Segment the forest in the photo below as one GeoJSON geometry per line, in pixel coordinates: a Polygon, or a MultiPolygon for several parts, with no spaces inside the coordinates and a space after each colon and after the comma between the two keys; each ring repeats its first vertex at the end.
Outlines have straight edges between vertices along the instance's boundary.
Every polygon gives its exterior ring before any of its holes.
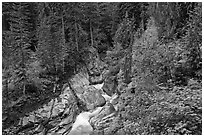
{"type": "Polygon", "coordinates": [[[82,135],[86,134],[97,135],[202,135],[202,2],[196,2],[2,2],[2,135],[54,135],[77,134],[82,135]]]}

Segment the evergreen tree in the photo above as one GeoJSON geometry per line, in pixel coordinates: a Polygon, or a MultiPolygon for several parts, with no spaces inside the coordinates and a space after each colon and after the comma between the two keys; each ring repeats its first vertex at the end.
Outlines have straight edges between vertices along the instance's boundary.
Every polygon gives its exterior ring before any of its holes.
{"type": "Polygon", "coordinates": [[[187,54],[186,53],[187,58],[186,63],[186,67],[188,71],[188,75],[191,77],[196,77],[200,79],[202,78],[202,5],[201,3],[197,3],[196,2],[195,7],[189,14],[190,18],[188,22],[186,35],[185,38],[184,36],[186,45],[185,49],[187,54]]]}
{"type": "Polygon", "coordinates": [[[188,18],[188,10],[189,12],[192,8],[194,4],[192,3],[185,3],[171,2],[173,3],[165,2],[161,2],[157,3],[150,3],[148,10],[148,14],[153,17],[155,18],[157,27],[159,28],[159,39],[166,43],[169,42],[174,39],[180,37],[179,35],[182,35],[183,31],[183,29],[186,25],[188,18]]]}
{"type": "Polygon", "coordinates": [[[23,88],[21,88],[23,91],[24,96],[25,95],[26,87],[26,83],[28,82],[27,78],[28,79],[26,72],[28,69],[28,68],[27,64],[31,56],[30,55],[30,51],[28,48],[30,45],[30,40],[29,38],[30,34],[29,29],[30,25],[28,21],[29,19],[28,14],[29,16],[29,12],[27,8],[28,7],[28,3],[23,3],[19,2],[21,3],[12,3],[12,9],[10,12],[10,34],[13,40],[11,45],[12,47],[12,53],[14,58],[13,58],[15,62],[16,80],[17,83],[21,83],[23,88]]]}
{"type": "MultiPolygon", "coordinates": [[[[61,53],[62,47],[61,34],[61,30],[58,26],[58,18],[54,15],[54,11],[53,11],[50,9],[49,14],[49,16],[46,16],[45,13],[41,13],[39,17],[40,23],[39,22],[38,33],[38,46],[36,54],[37,54],[38,58],[41,62],[41,64],[51,76],[54,76],[54,80],[52,77],[51,80],[52,81],[57,81],[58,73],[62,71],[61,69],[62,63],[61,53]]],[[[49,5],[44,4],[46,5],[40,5],[41,11],[44,11],[41,9],[45,8],[49,8],[51,7],[45,7],[49,5]]]]}

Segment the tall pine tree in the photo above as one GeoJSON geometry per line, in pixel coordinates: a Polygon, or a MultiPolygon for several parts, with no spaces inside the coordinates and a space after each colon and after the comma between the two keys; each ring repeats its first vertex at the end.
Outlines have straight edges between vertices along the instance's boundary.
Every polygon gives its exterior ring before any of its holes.
{"type": "Polygon", "coordinates": [[[26,72],[28,68],[27,64],[30,58],[30,51],[28,48],[30,45],[30,38],[29,40],[30,34],[29,30],[30,24],[28,23],[29,17],[28,3],[24,3],[20,2],[21,3],[12,3],[12,8],[10,12],[10,34],[13,40],[11,45],[12,47],[13,59],[15,63],[13,65],[15,66],[16,76],[15,81],[16,79],[16,83],[20,83],[21,87],[20,89],[23,90],[23,95],[25,95],[26,87],[26,83],[28,83],[28,80],[26,72]]]}

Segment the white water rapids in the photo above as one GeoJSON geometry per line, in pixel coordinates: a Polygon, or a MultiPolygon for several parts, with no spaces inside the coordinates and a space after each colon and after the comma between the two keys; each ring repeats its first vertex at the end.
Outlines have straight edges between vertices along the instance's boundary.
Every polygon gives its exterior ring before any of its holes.
{"type": "MultiPolygon", "coordinates": [[[[70,130],[69,135],[89,135],[93,130],[93,129],[89,122],[90,118],[95,116],[99,114],[101,111],[103,107],[98,107],[92,112],[83,112],[79,114],[76,118],[76,120],[72,127],[71,132],[70,130]]],[[[112,97],[107,95],[108,94],[105,94],[101,95],[105,98],[106,102],[110,102],[111,103],[116,97],[117,99],[117,95],[113,95],[112,97]]],[[[100,89],[102,88],[103,84],[104,83],[100,84],[94,85],[95,88],[100,89]]]]}

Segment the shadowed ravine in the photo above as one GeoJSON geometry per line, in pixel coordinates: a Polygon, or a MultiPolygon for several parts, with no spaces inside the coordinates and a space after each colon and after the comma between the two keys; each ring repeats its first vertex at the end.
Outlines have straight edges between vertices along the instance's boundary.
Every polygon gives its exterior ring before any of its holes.
{"type": "Polygon", "coordinates": [[[102,89],[104,83],[100,84],[93,85],[89,85],[89,82],[86,75],[81,74],[77,74],[71,81],[72,88],[78,97],[85,105],[87,111],[80,110],[74,97],[69,86],[62,91],[58,97],[53,99],[49,102],[43,105],[42,107],[27,114],[24,117],[20,118],[19,123],[16,124],[7,129],[4,130],[5,134],[7,133],[19,134],[42,135],[64,135],[68,134],[73,135],[87,135],[92,134],[95,127],[93,126],[98,126],[102,122],[103,122],[109,118],[113,118],[117,111],[117,107],[111,103],[119,97],[116,93],[111,96],[107,95],[102,89]]]}

